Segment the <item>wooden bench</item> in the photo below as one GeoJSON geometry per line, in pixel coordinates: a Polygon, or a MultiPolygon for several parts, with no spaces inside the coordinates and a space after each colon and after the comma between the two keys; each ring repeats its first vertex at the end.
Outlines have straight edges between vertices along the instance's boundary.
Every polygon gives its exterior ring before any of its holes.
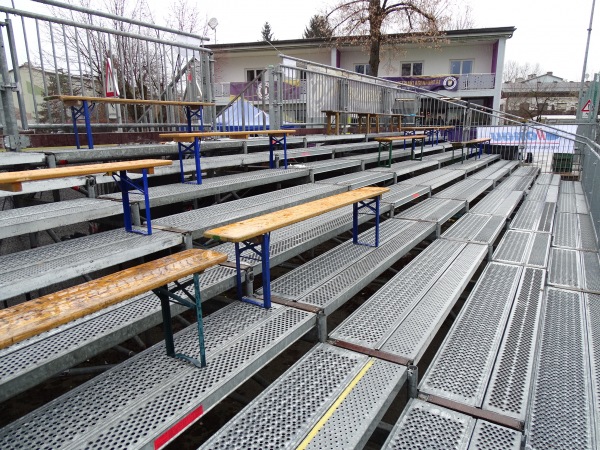
{"type": "Polygon", "coordinates": [[[362,133],[363,125],[366,134],[371,134],[371,126],[374,121],[375,130],[376,134],[380,132],[380,117],[390,117],[390,131],[400,131],[402,126],[402,117],[407,115],[396,113],[386,113],[364,112],[329,110],[321,110],[326,116],[326,134],[329,135],[333,133],[333,127],[335,124],[335,134],[339,136],[340,130],[340,115],[344,114],[357,116],[358,129],[358,133],[362,133]]]}
{"type": "Polygon", "coordinates": [[[295,130],[257,130],[255,131],[241,131],[219,132],[217,131],[205,132],[165,133],[158,135],[162,139],[168,141],[175,140],[178,144],[181,182],[185,183],[184,175],[183,160],[186,156],[193,156],[196,168],[196,184],[202,184],[200,156],[200,143],[203,138],[214,137],[228,137],[234,139],[248,139],[250,135],[269,136],[269,166],[271,169],[275,168],[274,151],[277,144],[282,147],[284,155],[284,167],[286,170],[288,165],[287,158],[287,134],[295,134],[295,130]]]}
{"type": "Polygon", "coordinates": [[[411,132],[415,134],[418,132],[422,132],[425,134],[430,135],[432,139],[431,142],[433,146],[439,144],[439,136],[440,132],[444,132],[444,138],[447,138],[447,135],[450,130],[454,130],[456,128],[453,126],[440,126],[434,125],[432,126],[421,126],[403,127],[402,131],[406,133],[411,132]],[[433,137],[435,134],[435,143],[433,137]]]}
{"type": "MultiPolygon", "coordinates": [[[[491,138],[476,138],[471,140],[451,142],[453,151],[453,157],[454,155],[454,150],[461,149],[461,161],[465,162],[464,161],[464,148],[471,149],[479,147],[478,156],[480,158],[482,154],[483,148],[485,144],[489,144],[491,142],[491,138]]],[[[468,156],[472,156],[470,152],[468,156]]]]}
{"type": "Polygon", "coordinates": [[[59,167],[0,173],[0,190],[15,192],[22,191],[23,183],[27,182],[70,177],[74,176],[91,175],[106,173],[112,175],[121,188],[125,229],[130,232],[135,232],[132,227],[131,214],[131,209],[129,201],[129,192],[130,188],[137,190],[144,196],[147,224],[147,234],[152,234],[150,215],[147,174],[154,174],[154,167],[171,165],[173,161],[157,159],[146,159],[144,160],[128,161],[59,167]],[[127,172],[142,174],[141,187],[128,176],[127,172]]]}
{"type": "Polygon", "coordinates": [[[201,102],[195,102],[168,100],[150,100],[112,97],[98,97],[84,96],[62,95],[54,95],[44,98],[45,101],[51,101],[55,100],[62,101],[66,106],[70,106],[74,130],[76,145],[80,149],[80,143],[77,125],[77,119],[83,116],[85,122],[88,144],[88,148],[93,149],[93,141],[90,118],[90,114],[94,107],[98,103],[111,104],[159,106],[183,106],[186,113],[188,131],[192,131],[192,119],[195,117],[199,119],[201,129],[203,129],[203,106],[215,106],[215,103],[201,102]]]}
{"type": "Polygon", "coordinates": [[[392,146],[395,141],[404,141],[404,148],[406,148],[406,141],[412,141],[411,154],[411,160],[414,159],[415,145],[416,140],[421,140],[421,148],[420,161],[423,157],[424,143],[426,138],[427,140],[427,135],[415,135],[394,136],[384,137],[377,137],[373,139],[379,143],[378,152],[378,165],[382,165],[381,157],[381,153],[382,147],[387,147],[388,151],[388,158],[387,162],[386,167],[391,167],[392,161],[392,146]]]}
{"type": "Polygon", "coordinates": [[[179,357],[198,365],[197,361],[184,355],[175,354],[169,302],[173,301],[195,310],[197,315],[201,366],[205,366],[202,318],[198,274],[208,268],[227,260],[227,255],[218,252],[190,249],[131,268],[11,307],[0,310],[0,349],[103,309],[110,306],[151,290],[160,298],[163,316],[167,354],[174,357],[179,357]],[[190,301],[170,292],[167,285],[190,275],[194,275],[190,282],[178,285],[178,289],[185,288],[193,283],[195,292],[190,301]]]}
{"type": "Polygon", "coordinates": [[[237,291],[239,299],[267,308],[271,308],[270,269],[269,252],[270,232],[349,205],[353,205],[353,244],[372,245],[358,242],[358,214],[360,209],[364,209],[375,214],[375,246],[379,246],[379,216],[381,195],[389,190],[388,188],[372,187],[364,187],[352,191],[346,192],[242,221],[205,231],[203,235],[216,241],[231,242],[235,243],[235,251],[237,276],[237,291]],[[263,296],[262,303],[242,296],[241,267],[241,257],[245,251],[261,258],[263,283],[263,296]]]}

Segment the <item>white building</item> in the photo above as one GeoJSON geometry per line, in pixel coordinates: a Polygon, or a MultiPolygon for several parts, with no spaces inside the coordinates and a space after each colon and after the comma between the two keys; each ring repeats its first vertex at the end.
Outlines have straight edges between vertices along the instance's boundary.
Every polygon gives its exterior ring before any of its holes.
{"type": "MultiPolygon", "coordinates": [[[[434,46],[421,44],[403,44],[401,48],[382,47],[379,76],[395,81],[412,84],[441,92],[446,96],[457,97],[491,108],[499,109],[502,89],[502,75],[506,41],[516,31],[514,27],[490,28],[447,31],[445,37],[434,46]],[[454,76],[458,85],[449,90],[444,89],[444,78],[454,76]]],[[[360,73],[369,73],[368,52],[358,44],[344,44],[323,39],[299,39],[271,42],[255,42],[209,45],[215,56],[215,74],[217,101],[223,105],[229,100],[230,84],[252,81],[266,66],[280,64],[280,54],[360,73]]],[[[401,40],[402,35],[396,37],[401,40]]]]}

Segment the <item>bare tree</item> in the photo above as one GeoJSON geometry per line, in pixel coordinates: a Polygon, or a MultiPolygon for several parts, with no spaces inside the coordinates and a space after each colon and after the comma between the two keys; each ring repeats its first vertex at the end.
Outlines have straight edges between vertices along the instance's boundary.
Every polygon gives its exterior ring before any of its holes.
{"type": "Polygon", "coordinates": [[[270,25],[269,22],[265,22],[261,31],[262,40],[265,41],[269,42],[273,41],[274,36],[270,25]]]}
{"type": "Polygon", "coordinates": [[[524,81],[530,75],[534,75],[542,73],[539,63],[532,64],[528,62],[522,63],[513,60],[509,60],[505,62],[503,70],[503,82],[515,82],[521,77],[524,81]]]}
{"type": "Polygon", "coordinates": [[[443,31],[450,22],[449,13],[455,3],[451,0],[409,0],[399,1],[377,0],[344,0],[337,3],[325,16],[330,20],[334,32],[340,40],[361,42],[365,44],[369,52],[369,62],[372,74],[377,76],[380,63],[380,53],[382,45],[400,45],[407,42],[427,43],[431,44],[443,38],[443,31]],[[400,37],[395,33],[410,33],[400,37]]]}

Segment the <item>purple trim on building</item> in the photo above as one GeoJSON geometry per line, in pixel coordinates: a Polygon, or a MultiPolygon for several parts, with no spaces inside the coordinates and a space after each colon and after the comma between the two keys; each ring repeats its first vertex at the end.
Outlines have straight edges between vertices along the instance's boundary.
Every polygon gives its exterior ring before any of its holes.
{"type": "Polygon", "coordinates": [[[493,46],[492,56],[491,73],[496,74],[497,67],[498,53],[499,41],[496,41],[493,46]]]}

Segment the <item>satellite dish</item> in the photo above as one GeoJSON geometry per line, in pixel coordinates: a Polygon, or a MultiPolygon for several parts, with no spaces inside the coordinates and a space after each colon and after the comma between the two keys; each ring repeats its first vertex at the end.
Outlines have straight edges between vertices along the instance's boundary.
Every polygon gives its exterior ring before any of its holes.
{"type": "Polygon", "coordinates": [[[213,17],[208,22],[208,26],[213,30],[215,30],[218,24],[218,20],[217,19],[213,17]]]}

